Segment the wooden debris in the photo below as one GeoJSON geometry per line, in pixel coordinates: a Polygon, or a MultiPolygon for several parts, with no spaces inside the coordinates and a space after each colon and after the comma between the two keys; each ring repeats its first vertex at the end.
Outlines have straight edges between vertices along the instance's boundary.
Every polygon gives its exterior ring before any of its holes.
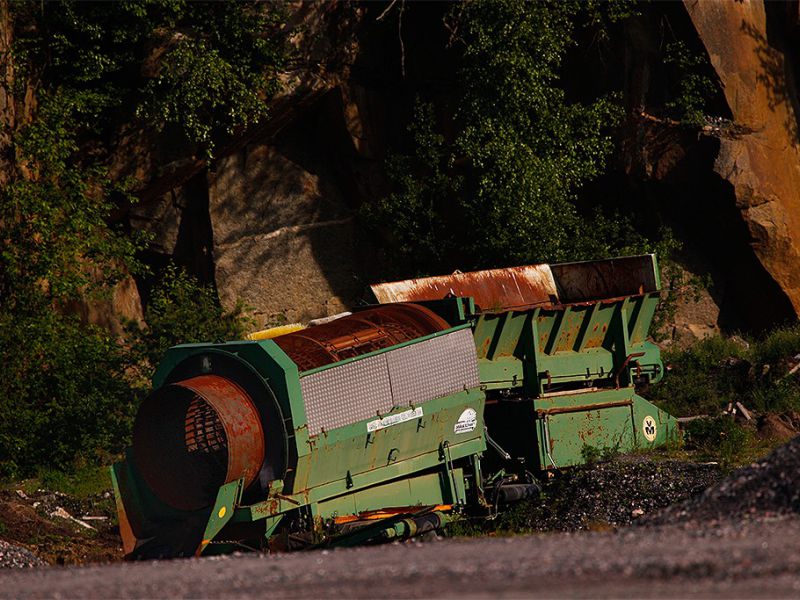
{"type": "Polygon", "coordinates": [[[749,412],[741,403],[737,401],[736,406],[744,417],[748,420],[748,421],[753,419],[752,418],[749,412]]]}

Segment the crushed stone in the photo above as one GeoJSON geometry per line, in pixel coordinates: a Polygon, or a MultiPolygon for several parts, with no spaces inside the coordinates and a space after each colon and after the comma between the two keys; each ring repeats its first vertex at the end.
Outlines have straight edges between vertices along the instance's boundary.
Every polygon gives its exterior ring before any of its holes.
{"type": "Polygon", "coordinates": [[[654,524],[702,522],[744,521],[800,514],[800,437],[796,437],[779,447],[763,459],[733,472],[730,476],[709,487],[701,494],[669,507],[647,521],[654,524]]]}
{"type": "Polygon", "coordinates": [[[34,567],[45,566],[47,563],[39,558],[27,549],[12,545],[0,539],[0,569],[29,568],[34,567]]]}
{"type": "Polygon", "coordinates": [[[540,531],[565,531],[600,530],[625,526],[656,512],[665,507],[697,495],[723,477],[722,469],[715,463],[698,464],[693,462],[674,460],[654,460],[645,456],[627,456],[608,462],[592,464],[563,471],[544,483],[541,497],[509,508],[502,514],[495,528],[502,529],[540,531]]]}

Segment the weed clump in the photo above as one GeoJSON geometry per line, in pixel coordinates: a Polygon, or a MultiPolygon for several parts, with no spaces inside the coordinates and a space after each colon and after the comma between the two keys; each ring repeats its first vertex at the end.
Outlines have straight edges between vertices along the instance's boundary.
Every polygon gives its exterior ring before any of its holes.
{"type": "Polygon", "coordinates": [[[664,361],[669,372],[661,382],[641,392],[666,411],[678,417],[707,416],[684,424],[687,448],[698,451],[700,455],[730,466],[751,458],[755,451],[766,449],[756,435],[754,424],[745,425],[722,413],[729,407],[733,408],[739,403],[754,415],[781,413],[792,413],[800,411],[800,369],[795,369],[800,362],[800,323],[775,329],[761,338],[747,341],[737,337],[714,336],[698,342],[686,349],[664,352],[664,361]]]}
{"type": "Polygon", "coordinates": [[[749,409],[761,413],[800,410],[800,371],[793,370],[800,360],[800,323],[774,330],[761,339],[748,342],[736,337],[730,338],[715,336],[698,342],[687,349],[665,352],[664,359],[668,372],[663,381],[646,389],[646,396],[675,416],[716,415],[730,403],[740,402],[749,409]]]}

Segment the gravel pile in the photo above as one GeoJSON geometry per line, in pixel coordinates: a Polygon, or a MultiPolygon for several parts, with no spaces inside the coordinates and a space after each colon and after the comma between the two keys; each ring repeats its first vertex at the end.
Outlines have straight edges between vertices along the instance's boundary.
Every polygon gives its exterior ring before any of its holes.
{"type": "Polygon", "coordinates": [[[655,461],[640,457],[622,457],[614,461],[566,470],[545,483],[541,499],[522,503],[504,512],[495,527],[502,529],[545,531],[571,531],[606,528],[627,525],[665,507],[698,494],[721,479],[722,473],[717,464],[700,464],[678,461],[655,461]]]}
{"type": "Polygon", "coordinates": [[[751,520],[800,513],[800,437],[796,437],[791,441],[775,450],[763,460],[736,471],[725,479],[707,489],[700,495],[668,508],[649,520],[656,525],[678,522],[701,521],[751,520]]]}
{"type": "Polygon", "coordinates": [[[47,564],[32,553],[26,549],[15,546],[0,540],[0,569],[9,568],[26,568],[42,566],[47,564]]]}

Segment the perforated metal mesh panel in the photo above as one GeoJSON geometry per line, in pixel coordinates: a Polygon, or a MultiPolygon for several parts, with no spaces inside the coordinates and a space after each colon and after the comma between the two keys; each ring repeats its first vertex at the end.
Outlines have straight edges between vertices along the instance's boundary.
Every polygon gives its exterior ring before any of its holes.
{"type": "Polygon", "coordinates": [[[468,328],[454,332],[306,376],[301,379],[301,388],[306,409],[309,434],[313,435],[390,412],[393,408],[421,404],[427,401],[479,385],[477,359],[472,334],[468,328]]]}
{"type": "Polygon", "coordinates": [[[328,430],[371,417],[381,412],[388,412],[392,406],[391,387],[385,354],[366,358],[301,378],[301,388],[305,404],[309,434],[316,435],[323,429],[328,430]]]}

